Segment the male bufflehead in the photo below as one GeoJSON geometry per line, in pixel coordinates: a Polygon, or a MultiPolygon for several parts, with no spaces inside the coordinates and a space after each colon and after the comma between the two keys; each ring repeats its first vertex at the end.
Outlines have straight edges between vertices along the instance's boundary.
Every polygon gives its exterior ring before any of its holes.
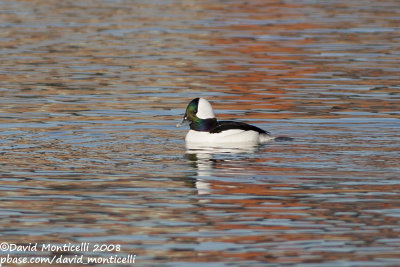
{"type": "Polygon", "coordinates": [[[205,98],[194,98],[188,105],[182,122],[175,126],[179,127],[186,122],[190,122],[190,129],[185,138],[186,144],[202,144],[207,145],[230,144],[244,144],[255,145],[264,143],[276,139],[270,135],[270,133],[255,126],[241,122],[231,121],[217,121],[214,114],[211,104],[205,98]]]}

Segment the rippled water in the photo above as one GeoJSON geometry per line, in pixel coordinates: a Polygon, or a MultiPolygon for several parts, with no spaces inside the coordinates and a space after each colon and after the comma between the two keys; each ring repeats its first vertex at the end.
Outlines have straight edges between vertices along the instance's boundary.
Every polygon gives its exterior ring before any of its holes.
{"type": "MultiPolygon", "coordinates": [[[[122,251],[70,253],[64,255],[102,256],[135,254],[137,266],[398,266],[400,262],[400,64],[400,5],[398,1],[135,1],[36,1],[0,1],[0,108],[1,220],[0,241],[17,244],[57,244],[89,242],[93,244],[120,244],[122,251]],[[186,150],[183,140],[187,129],[176,128],[190,99],[203,96],[211,101],[219,118],[247,121],[280,136],[295,137],[292,142],[274,142],[255,148],[198,149],[186,150]]],[[[3,252],[0,256],[11,255],[50,256],[57,252],[3,252]]]]}

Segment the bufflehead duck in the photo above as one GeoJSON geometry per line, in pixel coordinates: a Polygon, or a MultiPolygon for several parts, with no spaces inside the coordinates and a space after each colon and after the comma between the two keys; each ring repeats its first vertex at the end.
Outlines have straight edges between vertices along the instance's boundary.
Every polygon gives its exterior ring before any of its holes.
{"type": "Polygon", "coordinates": [[[270,133],[255,126],[241,122],[231,121],[217,121],[214,114],[211,104],[205,98],[194,98],[188,105],[182,122],[176,125],[178,128],[186,122],[190,122],[190,129],[185,138],[186,144],[202,144],[206,145],[231,144],[246,144],[255,145],[264,143],[276,139],[270,135],[270,133]]]}

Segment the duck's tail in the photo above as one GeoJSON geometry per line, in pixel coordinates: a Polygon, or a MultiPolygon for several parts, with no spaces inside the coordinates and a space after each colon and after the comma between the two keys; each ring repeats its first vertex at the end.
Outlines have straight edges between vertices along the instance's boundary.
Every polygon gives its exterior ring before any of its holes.
{"type": "Polygon", "coordinates": [[[259,135],[259,143],[261,144],[269,142],[274,140],[276,138],[272,136],[267,133],[262,133],[260,134],[259,135]]]}
{"type": "Polygon", "coordinates": [[[289,141],[293,141],[295,139],[291,137],[282,136],[278,136],[280,137],[275,137],[274,141],[281,142],[289,141]]]}
{"type": "Polygon", "coordinates": [[[295,139],[293,138],[284,136],[274,137],[268,134],[260,134],[259,137],[259,143],[261,144],[273,141],[279,142],[292,141],[295,139]]]}

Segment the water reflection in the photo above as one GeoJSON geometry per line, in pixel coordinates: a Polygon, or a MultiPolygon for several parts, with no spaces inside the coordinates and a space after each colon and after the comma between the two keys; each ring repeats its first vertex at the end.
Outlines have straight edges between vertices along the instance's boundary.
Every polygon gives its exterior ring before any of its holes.
{"type": "Polygon", "coordinates": [[[186,143],[186,153],[189,154],[203,155],[204,154],[210,155],[217,154],[239,154],[254,153],[259,150],[262,146],[252,144],[248,144],[244,143],[245,144],[231,143],[227,143],[220,146],[216,145],[212,145],[192,143],[186,143]]]}
{"type": "Polygon", "coordinates": [[[239,174],[238,171],[242,170],[244,175],[246,170],[241,168],[239,161],[237,167],[223,165],[227,162],[231,161],[230,158],[238,156],[244,161],[247,154],[255,153],[260,147],[260,146],[248,144],[231,144],[227,143],[222,146],[213,146],[198,144],[189,144],[186,145],[186,157],[191,162],[193,167],[197,172],[197,176],[195,184],[199,194],[210,194],[212,191],[209,179],[216,176],[215,172],[218,172],[219,169],[223,169],[224,173],[233,173],[239,174]]]}

